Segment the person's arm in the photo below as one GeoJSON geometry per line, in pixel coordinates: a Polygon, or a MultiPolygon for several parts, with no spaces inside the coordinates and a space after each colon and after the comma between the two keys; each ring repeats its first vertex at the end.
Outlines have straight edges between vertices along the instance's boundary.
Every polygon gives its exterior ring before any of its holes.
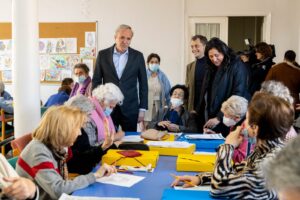
{"type": "Polygon", "coordinates": [[[29,179],[21,177],[9,177],[5,178],[2,179],[7,182],[11,184],[3,189],[3,193],[7,196],[13,199],[33,199],[37,200],[39,197],[38,187],[29,179]]]}
{"type": "Polygon", "coordinates": [[[192,133],[196,133],[197,131],[197,126],[196,117],[195,115],[197,114],[190,113],[187,111],[185,112],[188,112],[187,117],[188,115],[187,119],[183,119],[187,122],[184,123],[187,125],[183,126],[184,125],[179,126],[179,131],[181,132],[192,133]]]}
{"type": "Polygon", "coordinates": [[[7,104],[4,100],[0,100],[0,108],[2,108],[6,113],[13,114],[14,111],[12,105],[11,104],[7,104]]]}
{"type": "Polygon", "coordinates": [[[165,97],[167,107],[170,103],[170,93],[171,85],[169,80],[166,75],[162,72],[162,76],[164,80],[163,82],[164,84],[163,88],[164,86],[164,91],[165,93],[164,95],[165,97]]]}
{"type": "Polygon", "coordinates": [[[144,59],[143,54],[139,53],[141,54],[136,58],[138,59],[137,64],[139,68],[138,73],[139,91],[139,103],[140,101],[139,107],[140,109],[144,109],[147,110],[148,108],[148,83],[147,79],[146,68],[144,59]]]}
{"type": "Polygon", "coordinates": [[[92,80],[92,90],[97,87],[97,86],[102,84],[103,74],[102,76],[101,65],[101,58],[102,60],[101,55],[102,57],[101,52],[101,50],[98,54],[97,58],[94,72],[92,80]]]}

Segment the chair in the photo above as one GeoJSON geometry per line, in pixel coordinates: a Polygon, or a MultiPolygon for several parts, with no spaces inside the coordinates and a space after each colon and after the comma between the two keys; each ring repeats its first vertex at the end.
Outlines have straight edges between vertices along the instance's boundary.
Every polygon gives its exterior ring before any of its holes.
{"type": "MultiPolygon", "coordinates": [[[[1,111],[1,132],[0,141],[4,141],[7,138],[13,136],[14,132],[14,129],[10,129],[6,130],[6,123],[8,122],[12,122],[12,125],[14,119],[13,115],[6,115],[4,110],[2,108],[1,111]]],[[[1,148],[1,152],[4,156],[5,154],[5,146],[4,144],[1,148]]]]}
{"type": "Polygon", "coordinates": [[[15,139],[11,142],[11,145],[13,149],[13,156],[17,156],[20,155],[20,154],[25,147],[32,139],[32,134],[30,133],[28,134],[27,134],[15,139]]]}

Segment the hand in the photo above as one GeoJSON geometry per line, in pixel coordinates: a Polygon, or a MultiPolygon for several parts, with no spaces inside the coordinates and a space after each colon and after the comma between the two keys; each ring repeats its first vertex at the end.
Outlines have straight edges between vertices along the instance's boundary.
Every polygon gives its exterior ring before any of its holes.
{"type": "Polygon", "coordinates": [[[213,128],[220,123],[220,122],[216,116],[215,118],[209,119],[204,126],[204,128],[208,128],[211,129],[213,128]]]}
{"type": "Polygon", "coordinates": [[[179,132],[180,131],[179,126],[179,125],[171,123],[168,125],[167,126],[168,130],[172,132],[179,132]]]}
{"type": "Polygon", "coordinates": [[[111,134],[108,130],[108,132],[106,132],[105,140],[104,141],[101,146],[101,147],[104,151],[112,145],[114,141],[114,135],[116,134],[112,133],[111,134]]]}
{"type": "Polygon", "coordinates": [[[34,198],[37,188],[35,184],[29,179],[21,177],[13,177],[8,178],[4,178],[3,177],[4,181],[9,182],[12,184],[7,187],[3,188],[3,193],[9,197],[13,198],[14,199],[26,199],[30,198],[30,199],[34,198]]]}
{"type": "Polygon", "coordinates": [[[170,124],[172,123],[169,121],[162,121],[158,123],[158,126],[165,128],[167,128],[169,125],[170,124]]]}
{"type": "Polygon", "coordinates": [[[94,174],[96,178],[100,178],[104,176],[109,176],[113,173],[116,173],[117,171],[117,170],[114,166],[110,165],[107,165],[105,162],[94,174]]]}
{"type": "Polygon", "coordinates": [[[300,104],[296,104],[296,106],[295,110],[300,111],[300,104]]]}
{"type": "Polygon", "coordinates": [[[242,129],[241,126],[238,126],[234,131],[230,132],[228,136],[227,136],[225,140],[225,144],[229,144],[234,146],[234,148],[236,148],[240,145],[243,140],[243,136],[240,134],[242,129]]]}
{"type": "Polygon", "coordinates": [[[114,136],[114,141],[118,141],[122,139],[125,135],[125,132],[121,130],[117,132],[114,136]]]}
{"type": "Polygon", "coordinates": [[[139,112],[138,119],[138,123],[145,121],[144,120],[145,115],[145,111],[140,110],[139,112]]]}
{"type": "Polygon", "coordinates": [[[216,134],[216,132],[210,129],[206,128],[204,128],[203,131],[205,134],[216,134]]]}
{"type": "Polygon", "coordinates": [[[190,176],[186,175],[184,176],[177,176],[175,180],[173,181],[171,185],[172,187],[180,185],[183,183],[185,184],[181,185],[185,188],[190,187],[192,187],[196,185],[199,185],[200,181],[199,177],[195,176],[190,176]]]}

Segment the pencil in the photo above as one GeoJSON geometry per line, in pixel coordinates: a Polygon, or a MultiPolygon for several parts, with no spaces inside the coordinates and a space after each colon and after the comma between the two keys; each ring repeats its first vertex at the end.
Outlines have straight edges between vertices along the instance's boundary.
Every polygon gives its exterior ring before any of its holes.
{"type": "MultiPolygon", "coordinates": [[[[196,185],[190,181],[184,180],[183,181],[183,182],[193,187],[197,187],[197,185],[196,185]]],[[[180,178],[178,176],[174,174],[169,174],[176,179],[180,178]]]]}
{"type": "Polygon", "coordinates": [[[133,172],[128,170],[122,169],[117,169],[117,173],[118,172],[124,173],[133,174],[133,172]]]}

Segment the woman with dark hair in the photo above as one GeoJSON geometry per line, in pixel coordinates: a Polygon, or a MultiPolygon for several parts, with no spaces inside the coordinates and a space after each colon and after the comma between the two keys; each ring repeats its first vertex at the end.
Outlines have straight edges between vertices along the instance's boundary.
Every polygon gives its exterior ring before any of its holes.
{"type": "Polygon", "coordinates": [[[145,127],[151,121],[158,110],[158,109],[162,108],[170,103],[170,96],[169,92],[171,88],[170,82],[166,75],[165,74],[160,68],[160,57],[158,54],[152,53],[148,56],[147,61],[147,67],[148,89],[148,111],[146,111],[144,120],[145,124],[145,127]]]}
{"type": "MultiPolygon", "coordinates": [[[[213,174],[198,174],[198,176],[180,176],[171,184],[174,186],[182,182],[190,181],[194,184],[199,185],[207,183],[211,185],[211,195],[218,198],[237,199],[252,199],[267,200],[278,199],[277,194],[272,190],[266,188],[265,178],[262,169],[262,164],[269,160],[272,160],[284,145],[282,141],[293,123],[294,115],[294,111],[290,104],[281,98],[265,93],[261,92],[255,94],[248,108],[245,123],[242,127],[238,127],[226,137],[225,143],[219,146],[214,170],[213,174]],[[231,162],[234,151],[240,144],[244,137],[252,141],[256,141],[256,145],[254,150],[244,162],[234,164],[231,162]]],[[[189,183],[184,185],[189,188],[189,183]]]]}
{"type": "Polygon", "coordinates": [[[91,78],[89,75],[89,71],[90,71],[87,65],[83,63],[77,63],[74,68],[75,82],[76,82],[74,86],[70,95],[70,97],[72,97],[78,94],[81,94],[85,96],[91,96],[92,94],[92,83],[91,78]]]}
{"type": "Polygon", "coordinates": [[[175,86],[171,88],[170,92],[171,98],[169,106],[159,109],[154,118],[149,124],[147,128],[153,128],[159,130],[166,130],[170,132],[197,132],[197,127],[195,119],[195,117],[190,114],[184,107],[188,100],[188,90],[186,86],[182,85],[175,85],[175,86]]]}
{"type": "MultiPolygon", "coordinates": [[[[223,115],[220,109],[223,102],[233,95],[249,98],[249,95],[247,89],[248,71],[245,65],[234,53],[225,43],[218,38],[212,38],[206,45],[205,52],[205,56],[208,58],[207,63],[210,67],[210,71],[205,80],[207,87],[207,99],[206,103],[207,121],[204,126],[204,128],[212,129],[218,124],[219,124],[223,117],[223,115]]],[[[202,94],[206,94],[203,91],[202,94]]]]}
{"type": "Polygon", "coordinates": [[[275,63],[273,61],[273,53],[272,49],[269,44],[268,44],[264,42],[259,42],[261,43],[256,44],[255,48],[256,54],[255,52],[256,57],[259,62],[255,64],[251,67],[250,78],[249,90],[251,97],[255,92],[260,90],[261,84],[265,79],[268,73],[268,72],[275,63]]]}

